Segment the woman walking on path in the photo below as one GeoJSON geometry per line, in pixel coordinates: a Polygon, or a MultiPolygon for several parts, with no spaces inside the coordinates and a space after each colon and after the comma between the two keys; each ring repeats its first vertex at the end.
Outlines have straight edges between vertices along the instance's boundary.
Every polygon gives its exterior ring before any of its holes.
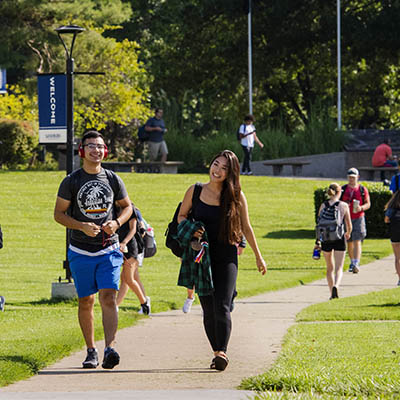
{"type": "Polygon", "coordinates": [[[320,217],[325,208],[328,213],[328,208],[338,212],[338,221],[340,225],[345,224],[345,233],[341,239],[333,241],[326,241],[321,243],[318,237],[317,240],[316,247],[321,246],[325,260],[327,269],[326,274],[329,290],[331,294],[331,299],[338,298],[338,290],[343,274],[343,268],[346,249],[346,244],[345,240],[349,240],[352,230],[352,226],[348,204],[339,200],[342,190],[340,185],[336,183],[331,183],[328,189],[329,200],[321,205],[318,215],[320,217]]]}
{"type": "MultiPolygon", "coordinates": [[[[129,288],[133,291],[140,301],[141,307],[139,313],[142,314],[149,315],[151,311],[150,306],[150,298],[146,296],[142,282],[140,281],[138,269],[139,265],[139,253],[138,244],[135,236],[138,229],[138,221],[137,210],[132,203],[132,214],[130,218],[126,223],[122,225],[118,232],[120,244],[120,250],[124,255],[124,260],[122,268],[120,288],[119,289],[116,301],[117,307],[119,307],[123,300],[129,288]]],[[[141,252],[144,249],[140,249],[141,252]]]]}
{"type": "Polygon", "coordinates": [[[397,285],[400,286],[400,191],[396,191],[388,202],[385,207],[385,215],[384,219],[385,223],[389,224],[390,239],[395,257],[395,268],[399,279],[397,285]]]}
{"type": "MultiPolygon", "coordinates": [[[[239,179],[240,171],[240,165],[237,157],[232,151],[224,150],[215,156],[211,163],[209,173],[209,182],[202,185],[199,201],[198,200],[192,210],[192,199],[195,185],[191,186],[185,194],[178,217],[179,228],[185,224],[190,213],[196,222],[203,225],[205,229],[198,229],[193,236],[197,238],[208,237],[209,249],[209,258],[211,266],[212,290],[205,295],[198,293],[203,313],[203,322],[208,339],[214,352],[214,356],[210,368],[224,370],[228,364],[228,358],[226,353],[231,331],[231,318],[230,309],[235,288],[238,268],[238,257],[237,244],[241,242],[243,234],[255,254],[258,271],[264,275],[267,269],[266,264],[260,253],[253,230],[250,223],[246,198],[241,190],[239,179]]],[[[196,292],[201,289],[196,282],[196,292]]]]}

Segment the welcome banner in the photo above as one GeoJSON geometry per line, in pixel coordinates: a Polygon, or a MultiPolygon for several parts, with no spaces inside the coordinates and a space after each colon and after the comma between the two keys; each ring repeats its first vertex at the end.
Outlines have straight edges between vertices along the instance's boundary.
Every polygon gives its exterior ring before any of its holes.
{"type": "Polygon", "coordinates": [[[66,99],[66,74],[40,74],[38,77],[38,94],[39,116],[39,144],[63,143],[67,143],[66,99]]]}

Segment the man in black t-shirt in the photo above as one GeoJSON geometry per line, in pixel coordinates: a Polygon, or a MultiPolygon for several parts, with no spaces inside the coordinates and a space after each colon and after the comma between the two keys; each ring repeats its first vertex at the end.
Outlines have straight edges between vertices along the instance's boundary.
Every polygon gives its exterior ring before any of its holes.
{"type": "Polygon", "coordinates": [[[64,179],[59,188],[54,213],[55,220],[72,231],[68,251],[68,260],[72,275],[79,299],[78,317],[80,325],[87,347],[87,356],[83,364],[83,368],[96,368],[98,364],[98,354],[95,345],[94,334],[93,310],[96,292],[99,292],[99,300],[102,310],[105,345],[103,368],[110,369],[119,363],[119,356],[112,346],[115,340],[118,323],[118,317],[116,305],[116,299],[123,256],[119,249],[118,236],[116,232],[120,226],[128,220],[132,212],[131,205],[124,183],[116,174],[101,167],[101,163],[108,151],[101,134],[95,131],[89,131],[84,135],[78,152],[83,159],[83,167],[73,172],[64,179]],[[116,203],[121,210],[117,219],[116,203]]]}
{"type": "Polygon", "coordinates": [[[147,121],[145,125],[145,129],[149,134],[148,147],[149,145],[149,154],[151,161],[155,161],[157,158],[159,153],[161,153],[161,161],[163,162],[167,161],[168,149],[163,137],[167,130],[165,126],[164,120],[162,118],[163,114],[163,110],[160,108],[155,108],[155,116],[151,118],[147,121]]]}

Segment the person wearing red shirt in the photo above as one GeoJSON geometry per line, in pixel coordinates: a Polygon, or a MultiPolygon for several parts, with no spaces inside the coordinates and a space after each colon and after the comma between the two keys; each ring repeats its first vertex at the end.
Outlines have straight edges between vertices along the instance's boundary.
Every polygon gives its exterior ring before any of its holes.
{"type": "MultiPolygon", "coordinates": [[[[396,156],[392,156],[392,150],[390,146],[391,142],[389,138],[385,138],[381,144],[376,148],[372,158],[372,167],[397,167],[398,163],[396,160],[396,156]]],[[[381,180],[383,181],[385,178],[385,172],[381,170],[381,180]]]]}
{"type": "Polygon", "coordinates": [[[355,168],[350,168],[347,173],[348,181],[347,185],[342,186],[342,193],[341,200],[349,204],[351,221],[353,227],[351,235],[348,241],[348,251],[351,262],[350,263],[349,272],[358,273],[362,249],[362,242],[366,235],[365,211],[369,209],[371,205],[369,194],[367,188],[360,185],[358,181],[359,177],[359,171],[355,168]]]}

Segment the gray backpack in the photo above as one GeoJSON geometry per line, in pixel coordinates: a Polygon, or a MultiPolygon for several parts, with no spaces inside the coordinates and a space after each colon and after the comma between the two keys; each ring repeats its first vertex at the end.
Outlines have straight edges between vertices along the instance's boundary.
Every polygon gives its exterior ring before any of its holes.
{"type": "Polygon", "coordinates": [[[323,242],[331,242],[343,239],[344,233],[344,224],[339,222],[339,201],[330,206],[328,201],[324,202],[325,207],[318,218],[316,229],[317,238],[323,242]]]}

